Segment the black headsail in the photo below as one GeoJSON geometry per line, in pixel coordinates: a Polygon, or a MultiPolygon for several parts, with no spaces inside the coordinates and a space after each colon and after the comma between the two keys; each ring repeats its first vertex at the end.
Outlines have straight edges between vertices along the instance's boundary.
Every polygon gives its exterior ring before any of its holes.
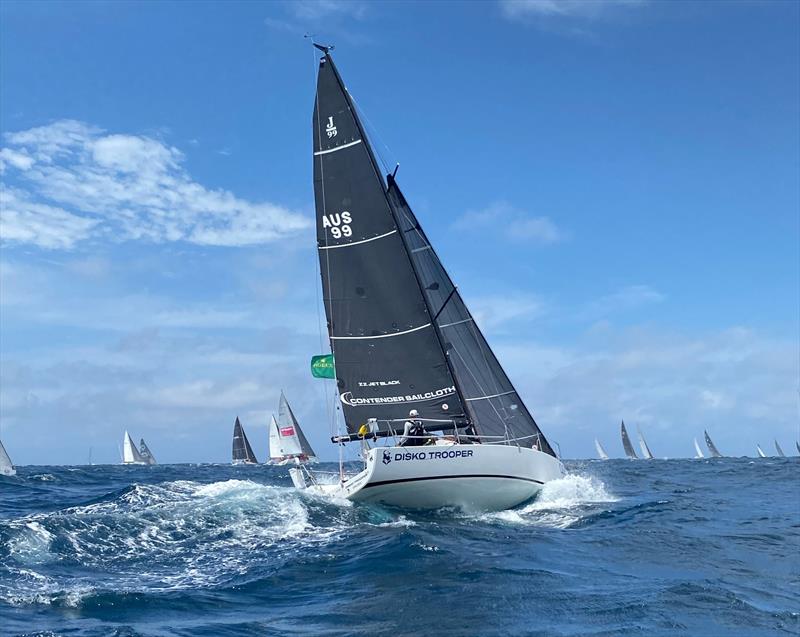
{"type": "Polygon", "coordinates": [[[234,462],[257,463],[257,460],[248,439],[240,422],[237,416],[234,427],[232,446],[232,459],[234,462]]]}
{"type": "Polygon", "coordinates": [[[528,447],[536,446],[551,455],[555,454],[493,352],[437,255],[393,177],[388,176],[388,196],[412,261],[432,312],[469,417],[481,435],[503,437],[514,440],[516,444],[528,447]]]}
{"type": "Polygon", "coordinates": [[[354,107],[327,50],[320,62],[314,120],[314,173],[318,239],[324,299],[339,391],[349,432],[355,432],[367,418],[386,420],[405,418],[410,409],[417,409],[421,418],[470,421],[482,436],[515,439],[513,444],[535,446],[555,456],[479,330],[392,177],[384,182],[354,107]]]}
{"type": "Polygon", "coordinates": [[[631,442],[626,428],[622,420],[621,427],[621,436],[624,449],[627,457],[633,459],[637,459],[638,457],[631,442]]]}

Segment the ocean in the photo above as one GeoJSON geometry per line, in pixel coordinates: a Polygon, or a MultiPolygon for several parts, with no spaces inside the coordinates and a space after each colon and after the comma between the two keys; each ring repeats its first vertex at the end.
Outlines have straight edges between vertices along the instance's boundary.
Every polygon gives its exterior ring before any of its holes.
{"type": "Polygon", "coordinates": [[[512,511],[480,515],[449,511],[413,513],[308,496],[292,489],[285,467],[212,465],[20,467],[16,477],[0,477],[0,635],[125,636],[366,635],[529,636],[759,636],[800,634],[800,458],[727,460],[567,461],[568,477],[547,485],[537,500],[512,511]]]}

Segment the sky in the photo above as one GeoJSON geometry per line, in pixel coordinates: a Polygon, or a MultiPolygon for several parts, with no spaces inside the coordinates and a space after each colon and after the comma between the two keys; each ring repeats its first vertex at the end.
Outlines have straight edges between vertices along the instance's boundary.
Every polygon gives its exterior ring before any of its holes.
{"type": "Polygon", "coordinates": [[[329,350],[321,316],[312,184],[311,121],[317,58],[304,34],[335,45],[334,58],[366,122],[376,152],[392,168],[399,162],[398,181],[488,339],[542,429],[566,457],[593,457],[596,437],[614,457],[622,455],[618,422],[642,430],[657,457],[690,457],[705,428],[726,455],[751,455],[777,438],[787,452],[800,435],[800,2],[665,2],[644,0],[448,2],[6,2],[0,5],[0,435],[15,464],[76,464],[118,461],[123,430],[146,439],[159,462],[227,462],[235,416],[240,416],[259,459],[267,455],[267,421],[283,389],[318,455],[334,460],[338,450],[328,441],[335,415],[332,382],[310,377],[309,357],[329,350]]]}

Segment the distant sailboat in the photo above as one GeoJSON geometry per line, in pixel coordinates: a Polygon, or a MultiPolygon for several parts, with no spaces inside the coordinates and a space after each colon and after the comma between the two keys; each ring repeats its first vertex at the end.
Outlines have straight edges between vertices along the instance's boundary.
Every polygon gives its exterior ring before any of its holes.
{"type": "Polygon", "coordinates": [[[123,464],[130,464],[145,465],[149,463],[141,454],[127,431],[125,431],[123,442],[123,456],[122,460],[123,464]]]}
{"type": "Polygon", "coordinates": [[[14,468],[10,458],[6,451],[4,446],[0,440],[0,475],[11,476],[16,475],[16,471],[14,468]]]}
{"type": "Polygon", "coordinates": [[[275,464],[286,464],[292,462],[298,463],[315,462],[316,456],[305,436],[283,392],[281,392],[277,422],[273,415],[270,425],[270,460],[275,464]]]}
{"type": "Polygon", "coordinates": [[[795,442],[798,453],[799,455],[800,453],[800,442],[796,442],[798,441],[795,442]]]}
{"type": "Polygon", "coordinates": [[[786,456],[782,449],[777,441],[778,440],[774,440],[774,444],[779,457],[786,457],[786,456]]]}
{"type": "Polygon", "coordinates": [[[704,458],[704,455],[695,437],[694,441],[695,453],[695,457],[696,459],[700,459],[704,458]]]}
{"type": "Polygon", "coordinates": [[[641,432],[637,425],[637,430],[640,448],[643,456],[646,459],[653,459],[654,457],[647,444],[641,432]]]}
{"type": "Polygon", "coordinates": [[[594,440],[597,453],[600,459],[605,460],[609,459],[608,455],[602,446],[597,439],[594,440]]]}
{"type": "Polygon", "coordinates": [[[704,435],[706,444],[712,457],[723,457],[721,453],[717,449],[715,446],[706,430],[704,430],[704,435]]]}
{"type": "Polygon", "coordinates": [[[141,437],[139,451],[140,449],[140,454],[145,461],[145,463],[149,465],[153,465],[157,464],[155,459],[152,453],[142,437],[141,437]]]}
{"type": "Polygon", "coordinates": [[[766,455],[760,446],[760,445],[757,444],[757,452],[759,457],[761,458],[765,458],[767,457],[766,455]]]}
{"type": "Polygon", "coordinates": [[[232,464],[236,465],[243,464],[257,464],[257,460],[237,415],[234,427],[232,447],[232,464]]]}
{"type": "Polygon", "coordinates": [[[621,434],[623,446],[626,456],[631,459],[637,459],[638,457],[631,442],[626,428],[623,420],[621,424],[621,434]]]}

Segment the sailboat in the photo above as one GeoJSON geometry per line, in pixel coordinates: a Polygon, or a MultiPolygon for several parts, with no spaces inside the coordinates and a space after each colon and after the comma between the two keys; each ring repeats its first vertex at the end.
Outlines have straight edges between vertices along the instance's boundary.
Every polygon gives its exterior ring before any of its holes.
{"type": "Polygon", "coordinates": [[[785,454],[779,444],[777,440],[774,440],[774,444],[778,455],[780,457],[786,457],[785,454]]]}
{"type": "Polygon", "coordinates": [[[626,428],[623,420],[621,424],[621,436],[624,450],[627,457],[631,459],[637,459],[638,457],[631,442],[626,428]]]}
{"type": "Polygon", "coordinates": [[[639,443],[643,458],[648,459],[653,459],[654,457],[649,448],[641,432],[637,425],[637,431],[639,443]]]}
{"type": "Polygon", "coordinates": [[[712,457],[718,458],[724,456],[718,451],[706,430],[704,430],[704,435],[706,444],[712,457]]]}
{"type": "Polygon", "coordinates": [[[603,460],[609,459],[608,455],[602,446],[595,437],[595,447],[599,458],[603,460]]]}
{"type": "Polygon", "coordinates": [[[153,465],[157,464],[153,454],[152,453],[143,438],[141,438],[139,450],[142,457],[148,465],[153,465]]]}
{"type": "Polygon", "coordinates": [[[795,442],[798,453],[799,455],[800,453],[800,442],[796,442],[798,441],[795,442]]]}
{"type": "Polygon", "coordinates": [[[10,458],[3,444],[0,440],[0,475],[9,476],[16,475],[16,471],[14,468],[10,458]]]}
{"type": "Polygon", "coordinates": [[[422,509],[452,506],[474,510],[504,510],[533,498],[547,481],[562,477],[564,468],[485,339],[398,186],[395,172],[383,177],[356,109],[326,46],[313,45],[323,53],[319,64],[313,124],[314,181],[317,222],[317,241],[324,302],[338,396],[348,433],[331,438],[337,444],[360,442],[364,469],[353,475],[346,474],[341,460],[338,484],[325,488],[305,466],[290,469],[296,487],[335,492],[351,500],[422,509]],[[418,435],[402,436],[407,419],[418,435]]]}
{"type": "Polygon", "coordinates": [[[234,426],[232,445],[232,464],[236,465],[245,464],[257,464],[257,460],[247,437],[237,415],[234,426]]]}
{"type": "Polygon", "coordinates": [[[316,455],[304,434],[283,392],[281,392],[277,421],[272,415],[270,426],[270,461],[274,464],[280,464],[316,462],[316,455]]]}
{"type": "Polygon", "coordinates": [[[696,438],[694,438],[695,457],[696,459],[700,459],[704,458],[704,455],[700,447],[696,438]]]}
{"type": "Polygon", "coordinates": [[[766,458],[767,457],[766,455],[758,443],[757,445],[757,449],[758,457],[762,458],[766,458]]]}
{"type": "Polygon", "coordinates": [[[123,464],[145,465],[149,464],[147,459],[143,457],[141,453],[130,436],[127,429],[124,434],[123,445],[123,456],[122,460],[123,464]]]}

